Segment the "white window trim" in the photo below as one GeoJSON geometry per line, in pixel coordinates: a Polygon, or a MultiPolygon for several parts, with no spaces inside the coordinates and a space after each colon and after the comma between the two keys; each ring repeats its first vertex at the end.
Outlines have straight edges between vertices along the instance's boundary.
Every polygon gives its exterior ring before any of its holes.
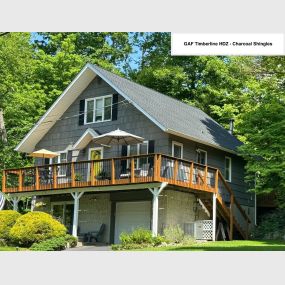
{"type": "Polygon", "coordinates": [[[225,179],[227,182],[231,182],[232,180],[232,158],[227,156],[225,156],[225,179]],[[229,178],[227,181],[226,176],[226,161],[228,158],[230,162],[229,165],[229,178]]]}
{"type": "Polygon", "coordinates": [[[208,164],[207,159],[207,151],[206,151],[202,149],[198,148],[199,149],[196,149],[197,156],[196,159],[197,163],[199,163],[198,160],[198,152],[204,152],[205,154],[205,165],[207,165],[208,164]]]}
{"type": "Polygon", "coordinates": [[[104,157],[104,148],[102,147],[91,147],[93,148],[89,148],[88,153],[88,160],[91,160],[91,151],[94,150],[99,150],[97,149],[101,150],[102,157],[100,158],[103,159],[104,157]]]}
{"type": "MultiPolygon", "coordinates": [[[[139,152],[139,145],[142,144],[147,144],[147,153],[148,155],[149,146],[149,142],[148,140],[146,141],[141,142],[143,143],[138,143],[136,146],[137,149],[136,154],[136,155],[140,155],[139,152]]],[[[130,145],[127,145],[127,156],[130,156],[130,145]]],[[[127,163],[127,168],[130,168],[130,161],[128,158],[127,163]]],[[[139,158],[135,159],[137,160],[136,165],[139,165],[139,158]]]]}
{"type": "MultiPolygon", "coordinates": [[[[62,151],[57,151],[56,153],[60,154],[59,155],[57,158],[58,158],[58,162],[56,163],[62,163],[60,160],[60,156],[61,153],[65,153],[66,155],[66,161],[67,159],[68,151],[66,150],[62,151]]],[[[58,170],[58,174],[57,177],[66,177],[66,173],[62,175],[59,174],[60,170],[58,170]]],[[[53,164],[53,159],[51,158],[50,157],[49,164],[53,164]]]]}
{"type": "Polygon", "coordinates": [[[181,147],[181,158],[179,159],[183,159],[183,144],[179,142],[175,141],[172,141],[172,155],[174,158],[174,147],[175,145],[181,147]]]}
{"type": "Polygon", "coordinates": [[[113,99],[113,95],[111,94],[112,95],[98,96],[100,97],[89,98],[85,99],[84,116],[84,125],[92,124],[96,123],[100,123],[105,122],[112,121],[112,111],[113,99]],[[103,99],[102,115],[102,121],[96,121],[96,101],[100,99],[103,99]],[[105,106],[105,98],[111,98],[111,115],[110,119],[106,120],[103,119],[104,118],[105,106]],[[93,117],[93,121],[91,122],[87,122],[87,102],[90,102],[88,101],[92,101],[94,102],[93,117]]]}

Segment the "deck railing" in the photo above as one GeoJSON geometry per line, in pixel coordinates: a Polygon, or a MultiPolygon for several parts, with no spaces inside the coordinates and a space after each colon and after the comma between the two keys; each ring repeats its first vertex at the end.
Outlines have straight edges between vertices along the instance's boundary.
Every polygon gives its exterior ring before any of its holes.
{"type": "Polygon", "coordinates": [[[194,190],[216,193],[219,204],[223,210],[224,216],[229,222],[231,231],[229,239],[233,239],[233,226],[234,224],[246,239],[247,236],[250,219],[236,199],[232,190],[218,169],[208,166],[177,158],[162,154],[149,154],[143,155],[84,161],[63,163],[14,169],[3,170],[2,187],[3,193],[15,193],[32,191],[51,190],[85,187],[107,186],[157,182],[167,182],[171,185],[187,188],[194,190]]]}
{"type": "Polygon", "coordinates": [[[8,169],[3,171],[2,191],[6,193],[24,192],[29,191],[48,190],[70,188],[102,186],[125,184],[155,182],[166,182],[183,187],[188,187],[199,190],[213,192],[215,188],[215,174],[217,169],[203,165],[161,154],[149,154],[143,155],[94,160],[63,163],[38,166],[15,169],[8,169]]]}

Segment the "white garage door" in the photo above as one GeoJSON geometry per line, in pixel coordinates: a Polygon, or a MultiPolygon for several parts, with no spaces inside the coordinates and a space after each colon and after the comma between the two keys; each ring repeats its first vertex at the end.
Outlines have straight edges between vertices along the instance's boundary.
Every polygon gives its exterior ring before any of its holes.
{"type": "Polygon", "coordinates": [[[119,237],[122,232],[131,232],[139,227],[141,228],[150,229],[151,219],[151,201],[142,201],[140,202],[117,202],[116,205],[115,229],[115,243],[120,243],[119,237]]]}

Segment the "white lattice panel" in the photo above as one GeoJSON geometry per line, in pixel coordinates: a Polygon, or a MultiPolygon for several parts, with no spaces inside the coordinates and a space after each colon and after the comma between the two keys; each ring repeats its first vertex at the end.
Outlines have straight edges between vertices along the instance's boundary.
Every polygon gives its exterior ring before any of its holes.
{"type": "Polygon", "coordinates": [[[201,220],[195,222],[195,238],[197,239],[208,240],[212,240],[212,220],[201,220]]]}

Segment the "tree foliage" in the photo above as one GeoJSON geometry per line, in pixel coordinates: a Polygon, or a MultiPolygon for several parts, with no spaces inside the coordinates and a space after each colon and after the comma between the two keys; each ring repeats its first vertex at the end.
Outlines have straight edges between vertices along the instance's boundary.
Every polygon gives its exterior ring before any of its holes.
{"type": "Polygon", "coordinates": [[[10,33],[0,37],[0,108],[4,109],[5,124],[7,129],[8,144],[0,143],[0,168],[25,166],[32,162],[14,151],[15,147],[33,125],[68,85],[87,62],[94,63],[149,87],[202,109],[226,128],[231,118],[235,118],[235,135],[245,143],[240,152],[246,160],[247,179],[252,180],[258,171],[260,174],[256,191],[261,192],[277,191],[281,206],[285,194],[284,174],[284,132],[285,57],[190,56],[186,57],[170,56],[171,33],[83,33],[10,33]]]}

